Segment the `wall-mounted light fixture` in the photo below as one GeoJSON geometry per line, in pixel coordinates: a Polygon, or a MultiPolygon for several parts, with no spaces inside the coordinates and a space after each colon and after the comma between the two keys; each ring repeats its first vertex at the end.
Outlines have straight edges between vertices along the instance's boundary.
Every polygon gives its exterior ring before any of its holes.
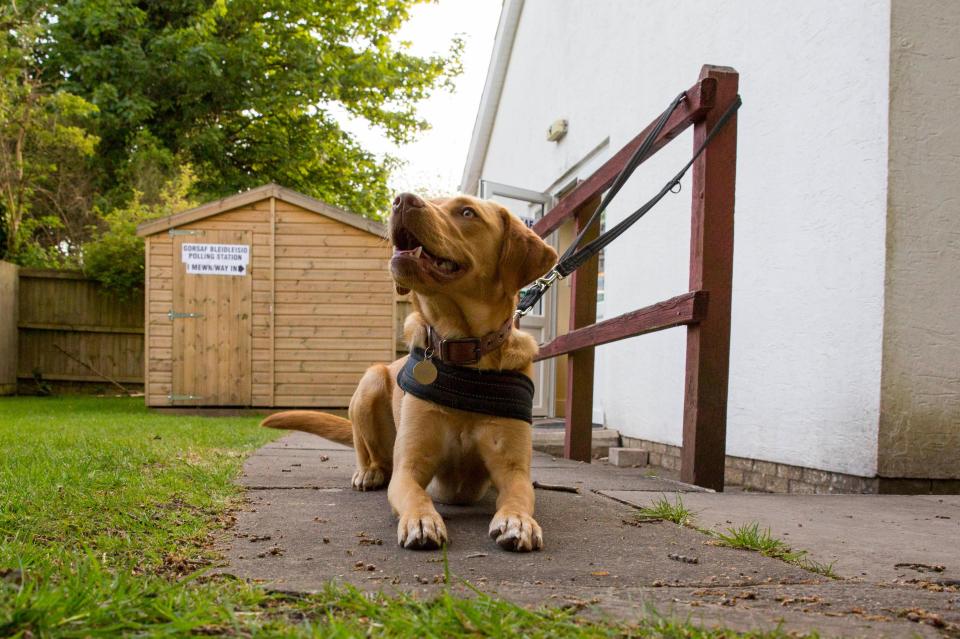
{"type": "Polygon", "coordinates": [[[568,120],[564,119],[558,119],[551,124],[547,132],[547,141],[556,142],[562,139],[568,133],[568,120]]]}

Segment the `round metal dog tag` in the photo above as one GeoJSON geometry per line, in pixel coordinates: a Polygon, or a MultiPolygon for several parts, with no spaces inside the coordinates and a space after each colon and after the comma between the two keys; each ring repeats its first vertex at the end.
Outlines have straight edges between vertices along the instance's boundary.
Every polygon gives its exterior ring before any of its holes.
{"type": "Polygon", "coordinates": [[[425,385],[430,385],[436,380],[438,373],[436,366],[427,358],[416,363],[412,372],[414,379],[419,383],[425,385]]]}

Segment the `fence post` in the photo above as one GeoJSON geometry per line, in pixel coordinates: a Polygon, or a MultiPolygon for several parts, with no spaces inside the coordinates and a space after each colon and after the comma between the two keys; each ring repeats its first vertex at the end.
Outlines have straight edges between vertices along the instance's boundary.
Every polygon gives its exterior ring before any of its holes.
{"type": "Polygon", "coordinates": [[[17,388],[18,354],[18,333],[19,285],[18,267],[14,264],[0,260],[0,395],[16,394],[17,388]]]}
{"type": "MultiPolygon", "coordinates": [[[[564,458],[590,462],[592,455],[592,419],[594,376],[594,347],[589,347],[567,354],[567,386],[565,418],[564,458]]],[[[571,296],[570,331],[595,324],[598,278],[598,257],[594,256],[570,276],[571,296]]],[[[600,202],[595,198],[579,209],[576,215],[576,233],[579,234],[600,202]]],[[[599,234],[599,223],[584,237],[584,244],[593,239],[599,234]]]]}
{"type": "MultiPolygon", "coordinates": [[[[701,321],[688,326],[687,338],[683,435],[681,459],[681,479],[686,482],[720,491],[724,485],[727,400],[728,387],[733,250],[737,120],[735,115],[714,139],[693,166],[690,272],[689,283],[691,291],[702,290],[708,293],[707,314],[701,321]]],[[[708,77],[717,79],[717,91],[714,108],[694,128],[694,149],[701,143],[738,92],[738,73],[731,68],[708,66],[702,68],[700,78],[708,77]]]]}

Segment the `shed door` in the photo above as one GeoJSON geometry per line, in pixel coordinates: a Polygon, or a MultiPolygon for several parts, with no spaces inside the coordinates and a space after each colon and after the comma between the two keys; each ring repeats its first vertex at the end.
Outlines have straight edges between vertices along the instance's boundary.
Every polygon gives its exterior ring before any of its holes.
{"type": "Polygon", "coordinates": [[[251,231],[205,230],[195,235],[175,235],[173,262],[173,303],[169,313],[173,327],[172,404],[206,406],[247,406],[251,404],[252,278],[250,271],[252,264],[251,231]]]}

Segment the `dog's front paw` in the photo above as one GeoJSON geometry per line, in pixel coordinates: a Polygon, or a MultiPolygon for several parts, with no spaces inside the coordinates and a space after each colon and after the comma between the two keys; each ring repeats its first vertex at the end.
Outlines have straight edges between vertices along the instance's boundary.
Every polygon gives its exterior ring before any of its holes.
{"type": "Polygon", "coordinates": [[[398,542],[400,546],[409,549],[431,550],[440,548],[447,540],[447,534],[443,520],[437,512],[401,516],[398,526],[398,542]]]}
{"type": "Polygon", "coordinates": [[[542,530],[538,523],[530,516],[522,513],[509,513],[497,512],[490,524],[489,533],[499,546],[507,550],[518,552],[527,552],[541,549],[543,545],[543,539],[542,530]]]}
{"type": "Polygon", "coordinates": [[[376,490],[385,486],[387,482],[387,476],[383,469],[376,467],[362,468],[355,471],[352,480],[352,486],[355,490],[364,491],[376,490]]]}

